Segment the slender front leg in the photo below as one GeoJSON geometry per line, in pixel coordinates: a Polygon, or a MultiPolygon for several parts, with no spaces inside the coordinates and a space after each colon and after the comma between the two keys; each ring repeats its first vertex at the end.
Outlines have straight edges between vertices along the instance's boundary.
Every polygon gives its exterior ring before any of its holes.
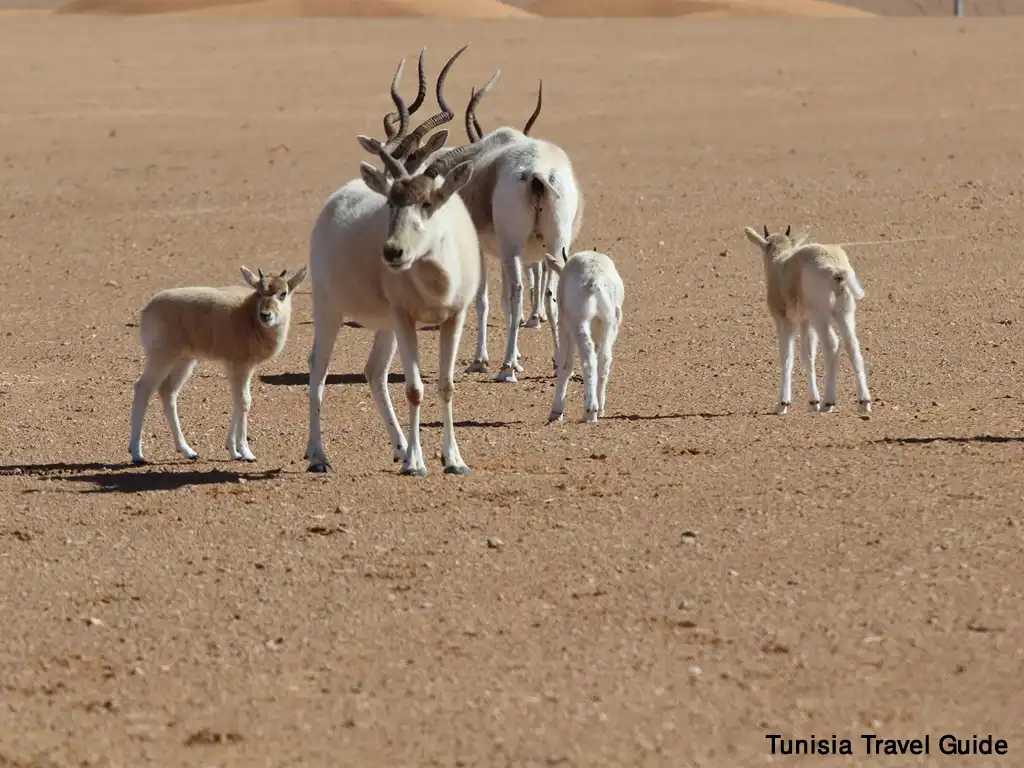
{"type": "Polygon", "coordinates": [[[503,271],[506,284],[509,290],[509,303],[510,311],[508,321],[508,335],[505,356],[501,370],[495,380],[505,382],[516,382],[516,373],[524,371],[518,360],[518,334],[520,329],[519,325],[522,314],[523,287],[521,274],[522,264],[518,251],[510,256],[503,253],[503,271]]]}
{"type": "Polygon", "coordinates": [[[801,349],[801,363],[807,376],[809,409],[813,412],[817,411],[820,403],[820,399],[816,376],[816,368],[817,334],[815,329],[808,319],[800,323],[801,349]]]}
{"type": "Polygon", "coordinates": [[[129,444],[129,450],[133,464],[143,464],[147,462],[143,455],[141,438],[145,414],[150,400],[159,386],[169,373],[173,364],[157,360],[153,358],[147,358],[143,372],[135,383],[131,415],[131,434],[129,444]]]}
{"type": "Polygon", "coordinates": [[[440,334],[438,387],[441,401],[443,421],[442,462],[445,474],[467,475],[470,470],[463,461],[456,440],[454,428],[452,403],[454,391],[453,377],[456,357],[465,319],[465,312],[461,312],[442,324],[440,334]]]}
{"type": "Polygon", "coordinates": [[[489,312],[489,301],[487,277],[487,259],[481,250],[481,274],[480,283],[476,297],[477,335],[476,350],[473,363],[465,371],[469,373],[482,373],[488,371],[489,357],[487,349],[487,328],[489,312]]]}
{"type": "Polygon", "coordinates": [[[233,404],[232,419],[227,440],[227,447],[232,459],[250,462],[256,461],[256,457],[252,454],[247,442],[247,418],[251,405],[251,395],[250,388],[251,378],[255,370],[253,366],[232,363],[227,365],[227,375],[232,392],[233,404]]]}
{"type": "Polygon", "coordinates": [[[839,339],[831,325],[829,316],[827,315],[815,319],[815,326],[820,340],[822,344],[826,370],[822,404],[819,410],[820,413],[830,413],[834,411],[836,403],[838,369],[839,359],[839,339]]]}
{"type": "Polygon", "coordinates": [[[786,414],[791,403],[791,391],[795,346],[795,325],[786,318],[776,318],[780,365],[780,392],[779,401],[775,410],[777,414],[786,414]]]}
{"type": "Polygon", "coordinates": [[[414,321],[404,314],[396,316],[396,332],[398,345],[406,380],[405,390],[409,408],[409,434],[405,458],[400,474],[424,477],[428,474],[423,460],[420,439],[420,414],[423,392],[418,349],[418,342],[414,321]]]}
{"type": "Polygon", "coordinates": [[[176,450],[191,460],[199,460],[199,455],[188,444],[183,434],[180,423],[177,406],[177,398],[182,388],[194,370],[196,360],[186,360],[178,363],[174,366],[159,387],[159,392],[162,402],[166,419],[171,430],[176,450]]]}
{"type": "Polygon", "coordinates": [[[406,440],[402,433],[392,405],[387,385],[388,374],[397,344],[396,335],[391,331],[380,331],[375,334],[369,358],[364,368],[364,374],[370,387],[371,395],[388,431],[393,450],[393,462],[404,461],[407,448],[406,440]]]}
{"type": "Polygon", "coordinates": [[[561,341],[557,349],[557,377],[553,402],[548,418],[548,422],[559,421],[563,419],[568,384],[572,374],[572,370],[574,350],[574,342],[569,333],[567,316],[563,314],[557,318],[560,325],[561,341]]]}
{"type": "Polygon", "coordinates": [[[326,455],[322,437],[321,415],[324,390],[330,361],[337,336],[344,322],[343,317],[321,308],[319,313],[316,299],[314,296],[314,341],[313,350],[309,358],[310,369],[308,391],[309,418],[308,437],[305,456],[308,460],[307,472],[326,473],[331,471],[332,467],[326,455]]]}
{"type": "Polygon", "coordinates": [[[855,325],[855,315],[853,311],[840,313],[835,317],[841,338],[853,365],[856,374],[858,393],[858,411],[862,413],[869,413],[871,409],[871,397],[866,378],[865,365],[861,353],[855,325]]]}

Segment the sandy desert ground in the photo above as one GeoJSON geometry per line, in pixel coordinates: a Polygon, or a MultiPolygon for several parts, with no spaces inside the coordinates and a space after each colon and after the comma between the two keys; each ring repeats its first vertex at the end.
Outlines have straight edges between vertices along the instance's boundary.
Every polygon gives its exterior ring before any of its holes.
{"type": "MultiPolygon", "coordinates": [[[[4,768],[152,766],[746,766],[817,763],[770,756],[765,735],[931,737],[932,755],[913,758],[831,758],[829,765],[1015,766],[1024,758],[1022,596],[1022,239],[1021,24],[1011,20],[722,21],[248,22],[13,16],[0,21],[0,260],[7,288],[0,310],[0,764],[4,768]],[[130,394],[141,363],[136,314],[152,293],[170,285],[238,283],[239,265],[298,268],[319,206],[365,159],[353,136],[378,132],[393,66],[426,44],[429,73],[467,40],[448,87],[460,104],[499,67],[503,78],[479,111],[485,127],[523,123],[543,76],[546,106],[534,131],[571,151],[588,200],[580,244],[613,254],[628,288],[605,421],[580,425],[581,385],[572,384],[567,422],[546,425],[553,387],[547,326],[521,333],[527,373],[515,386],[460,372],[454,403],[461,449],[474,474],[460,479],[440,474],[436,334],[424,331],[426,480],[399,477],[362,375],[369,333],[345,328],[337,346],[324,409],[333,476],[305,473],[307,355],[312,337],[308,283],[296,301],[294,330],[283,356],[260,370],[250,421],[254,466],[225,461],[230,396],[220,369],[203,364],[180,398],[183,426],[202,463],[177,459],[157,404],[150,408],[145,438],[152,467],[126,467],[130,394]],[[827,241],[878,243],[848,249],[867,293],[857,317],[876,407],[869,420],[857,415],[851,367],[842,363],[839,413],[775,416],[777,348],[763,299],[762,266],[742,227],[791,224],[827,241]],[[936,754],[942,733],[1006,738],[1009,756],[956,759],[936,754]]],[[[499,314],[491,312],[491,361],[505,342],[499,314]]],[[[469,320],[459,371],[471,356],[475,319],[469,320]]],[[[395,360],[391,397],[402,403],[401,365],[395,360]]],[[[798,366],[794,400],[805,395],[798,366]]]]}

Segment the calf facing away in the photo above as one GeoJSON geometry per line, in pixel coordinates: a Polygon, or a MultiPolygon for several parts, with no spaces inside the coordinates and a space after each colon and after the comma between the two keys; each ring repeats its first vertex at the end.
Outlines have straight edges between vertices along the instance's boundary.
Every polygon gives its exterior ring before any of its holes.
{"type": "Polygon", "coordinates": [[[772,234],[764,226],[764,237],[750,227],[745,228],[746,237],[762,251],[769,310],[776,324],[780,358],[780,396],[775,411],[783,415],[791,404],[791,386],[796,331],[799,326],[801,338],[801,360],[808,380],[809,402],[811,411],[832,412],[836,404],[840,338],[845,346],[856,373],[858,393],[858,411],[868,413],[871,409],[871,400],[855,324],[856,302],[866,296],[842,246],[807,243],[807,235],[790,236],[791,227],[787,226],[786,231],[772,234]],[[815,361],[818,336],[823,340],[826,368],[824,400],[820,399],[816,380],[815,361]]]}
{"type": "Polygon", "coordinates": [[[584,421],[593,423],[605,414],[606,388],[611,371],[613,347],[622,323],[623,283],[610,256],[596,251],[581,251],[568,258],[567,248],[561,252],[562,263],[550,254],[545,254],[549,268],[558,276],[557,295],[557,356],[557,379],[554,397],[548,421],[557,421],[563,418],[567,386],[572,373],[574,347],[578,348],[584,375],[584,421]],[[596,350],[594,336],[598,339],[596,350]]]}
{"type": "Polygon", "coordinates": [[[250,383],[256,366],[277,356],[285,346],[290,325],[291,295],[307,274],[305,265],[289,278],[285,269],[277,276],[254,275],[243,265],[241,272],[250,289],[241,286],[172,288],[156,293],[139,315],[140,339],[146,354],[145,369],[134,386],[129,450],[134,464],[145,463],[141,441],[144,418],[150,399],[158,390],[177,451],[194,461],[200,457],[188,444],[181,430],[177,407],[177,397],[200,358],[224,362],[232,392],[233,408],[226,446],[233,460],[256,461],[247,443],[247,418],[251,404],[250,383]]]}

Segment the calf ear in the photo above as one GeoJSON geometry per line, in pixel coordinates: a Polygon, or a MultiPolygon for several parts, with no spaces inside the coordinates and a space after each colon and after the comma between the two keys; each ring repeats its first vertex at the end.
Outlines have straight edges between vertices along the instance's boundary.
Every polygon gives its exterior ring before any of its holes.
{"type": "Polygon", "coordinates": [[[749,227],[745,227],[744,232],[749,240],[760,248],[763,249],[767,247],[767,240],[764,238],[753,229],[749,227]]]}
{"type": "Polygon", "coordinates": [[[450,171],[447,175],[442,185],[434,193],[434,200],[435,204],[440,205],[447,201],[451,196],[468,183],[472,176],[473,170],[471,162],[467,161],[460,164],[450,171]]]}
{"type": "Polygon", "coordinates": [[[255,275],[245,266],[241,266],[240,270],[244,280],[254,289],[258,289],[261,283],[260,279],[255,275]]]}
{"type": "MultiPolygon", "coordinates": [[[[561,275],[563,267],[558,258],[549,253],[545,253],[545,258],[548,265],[556,274],[561,275]]],[[[563,248],[563,254],[565,252],[563,248]]]]}
{"type": "Polygon", "coordinates": [[[360,165],[361,176],[364,182],[371,190],[386,197],[389,190],[389,184],[387,179],[383,172],[366,162],[362,162],[360,165]]]}
{"type": "Polygon", "coordinates": [[[304,264],[297,272],[288,279],[289,292],[293,292],[298,285],[302,283],[305,278],[307,273],[307,268],[304,264]]]}

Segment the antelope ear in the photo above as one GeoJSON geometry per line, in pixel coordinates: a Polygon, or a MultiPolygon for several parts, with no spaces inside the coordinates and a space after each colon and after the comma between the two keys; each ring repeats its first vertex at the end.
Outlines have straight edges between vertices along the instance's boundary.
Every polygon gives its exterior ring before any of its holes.
{"type": "Polygon", "coordinates": [[[753,229],[749,227],[745,227],[744,231],[747,238],[753,243],[763,250],[767,247],[767,240],[764,238],[753,229]]]}
{"type": "Polygon", "coordinates": [[[470,181],[473,173],[473,169],[472,162],[467,161],[458,165],[448,173],[442,185],[434,191],[434,200],[435,204],[440,205],[444,204],[450,197],[470,181]]]}
{"type": "MultiPolygon", "coordinates": [[[[563,265],[555,256],[549,253],[545,252],[545,259],[549,267],[554,273],[559,275],[562,273],[563,265]]],[[[563,253],[564,255],[564,248],[563,253]]]]}
{"type": "Polygon", "coordinates": [[[307,272],[307,268],[304,264],[299,270],[288,279],[289,292],[293,292],[298,285],[305,279],[307,272]]]}
{"type": "Polygon", "coordinates": [[[254,289],[258,289],[262,280],[255,275],[245,266],[241,266],[240,270],[244,280],[254,289]]]}
{"type": "Polygon", "coordinates": [[[791,226],[789,225],[788,224],[785,233],[786,237],[790,236],[791,230],[791,226]]]}
{"type": "Polygon", "coordinates": [[[364,150],[374,155],[377,155],[382,147],[382,143],[375,139],[364,135],[357,135],[357,141],[364,150]]]}
{"type": "Polygon", "coordinates": [[[766,225],[765,224],[763,228],[764,230],[764,238],[766,239],[770,236],[769,231],[766,225]]]}
{"type": "Polygon", "coordinates": [[[373,191],[381,195],[387,197],[389,190],[389,183],[383,172],[366,162],[362,162],[360,165],[361,176],[365,184],[373,191]]]}

